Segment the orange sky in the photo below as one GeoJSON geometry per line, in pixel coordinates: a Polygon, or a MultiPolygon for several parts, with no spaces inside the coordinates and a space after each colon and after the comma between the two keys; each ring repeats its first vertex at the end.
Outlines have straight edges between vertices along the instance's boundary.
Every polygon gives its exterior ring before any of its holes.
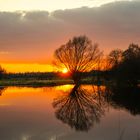
{"type": "Polygon", "coordinates": [[[35,63],[31,64],[17,64],[19,63],[13,64],[3,63],[1,64],[2,68],[3,68],[7,71],[6,72],[10,73],[9,72],[15,73],[22,72],[20,73],[25,72],[52,72],[54,69],[52,65],[46,64],[33,64],[35,63]]]}
{"type": "MultiPolygon", "coordinates": [[[[25,11],[16,11],[8,12],[8,8],[5,12],[0,11],[0,32],[1,30],[0,39],[0,65],[5,68],[9,72],[26,72],[39,71],[44,72],[53,70],[52,66],[50,66],[53,59],[53,54],[56,49],[65,43],[74,36],[85,35],[91,39],[93,43],[98,43],[101,51],[104,51],[105,56],[112,50],[117,48],[122,49],[126,49],[132,42],[140,45],[140,29],[140,11],[140,1],[123,1],[117,2],[117,1],[98,7],[85,7],[77,8],[71,7],[71,9],[59,10],[55,11],[40,9],[32,12],[32,9],[25,11]]],[[[4,0],[0,0],[0,4],[5,2],[4,0]]]]}

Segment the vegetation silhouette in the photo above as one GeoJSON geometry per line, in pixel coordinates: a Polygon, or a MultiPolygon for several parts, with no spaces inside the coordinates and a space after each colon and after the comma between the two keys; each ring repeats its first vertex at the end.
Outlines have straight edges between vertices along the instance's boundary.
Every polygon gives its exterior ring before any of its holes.
{"type": "Polygon", "coordinates": [[[140,79],[140,47],[138,45],[134,44],[130,44],[129,48],[123,52],[123,58],[122,62],[119,67],[119,69],[118,69],[121,75],[119,75],[124,77],[122,78],[126,81],[128,81],[129,85],[133,85],[131,86],[135,85],[133,86],[137,85],[140,79]]]}
{"type": "MultiPolygon", "coordinates": [[[[140,47],[136,44],[130,44],[128,48],[124,51],[118,50],[114,50],[110,53],[108,57],[110,61],[109,62],[112,66],[111,68],[107,70],[109,72],[109,76],[110,78],[115,80],[117,84],[121,85],[134,86],[138,86],[138,85],[140,81],[140,47]]],[[[105,77],[107,73],[105,71],[105,77]]]]}
{"type": "Polygon", "coordinates": [[[55,58],[53,64],[60,70],[66,69],[69,73],[65,74],[60,72],[47,72],[13,73],[8,73],[0,66],[0,74],[1,86],[12,86],[16,85],[33,86],[57,85],[69,83],[80,84],[78,83],[85,84],[91,84],[95,83],[99,85],[102,84],[107,85],[105,84],[119,85],[131,87],[138,86],[140,83],[140,47],[136,44],[130,44],[128,48],[123,51],[119,49],[115,49],[111,51],[107,57],[103,56],[103,53],[99,49],[97,44],[92,44],[91,40],[86,36],[79,36],[71,38],[68,42],[57,49],[54,53],[55,58]]]}
{"type": "Polygon", "coordinates": [[[120,63],[122,60],[122,53],[123,51],[119,49],[114,49],[116,50],[112,50],[109,54],[107,60],[108,58],[108,63],[110,64],[107,64],[113,68],[113,69],[117,68],[120,63]]]}
{"type": "Polygon", "coordinates": [[[53,63],[60,69],[65,68],[69,71],[70,74],[72,79],[73,79],[75,84],[81,83],[84,73],[88,73],[92,72],[94,73],[92,77],[94,82],[96,78],[99,83],[101,83],[102,79],[109,80],[109,79],[113,81],[112,83],[121,84],[119,85],[137,86],[140,82],[140,47],[136,44],[131,43],[127,49],[123,51],[119,49],[115,49],[110,52],[108,56],[104,60],[103,54],[99,49],[97,44],[92,45],[92,42],[85,36],[77,36],[79,37],[74,37],[55,51],[54,56],[55,58],[53,63]],[[104,66],[104,69],[100,69],[103,68],[104,66]]]}
{"type": "Polygon", "coordinates": [[[6,72],[5,69],[3,69],[0,65],[0,78],[1,80],[6,72]]]}
{"type": "Polygon", "coordinates": [[[83,88],[79,85],[75,85],[71,91],[67,94],[62,95],[55,99],[54,98],[53,106],[56,110],[55,113],[57,118],[62,121],[62,122],[67,124],[72,128],[73,128],[77,131],[87,131],[92,127],[95,122],[100,122],[100,119],[103,114],[104,116],[104,110],[101,105],[98,101],[97,99],[98,93],[92,93],[83,88]]]}
{"type": "Polygon", "coordinates": [[[101,53],[100,51],[97,44],[95,44],[93,45],[91,41],[88,37],[84,36],[77,36],[79,37],[74,37],[65,44],[60,47],[55,51],[54,56],[55,57],[54,62],[53,62],[55,66],[56,66],[60,69],[67,68],[71,76],[75,83],[79,83],[80,81],[82,72],[88,72],[92,70],[94,70],[97,65],[101,55],[102,55],[102,51],[101,53]]]}

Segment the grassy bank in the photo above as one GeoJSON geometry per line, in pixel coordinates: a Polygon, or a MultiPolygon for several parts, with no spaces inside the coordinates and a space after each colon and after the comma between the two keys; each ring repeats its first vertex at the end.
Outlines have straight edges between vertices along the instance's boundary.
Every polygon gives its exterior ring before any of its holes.
{"type": "Polygon", "coordinates": [[[65,79],[60,80],[62,79],[52,80],[41,80],[27,79],[19,79],[15,80],[14,78],[14,80],[8,79],[2,79],[4,80],[0,80],[0,86],[28,86],[37,87],[41,86],[39,87],[44,86],[53,86],[60,85],[69,84],[73,84],[73,81],[69,79],[67,79],[63,80],[65,79]]]}
{"type": "MultiPolygon", "coordinates": [[[[60,73],[18,73],[14,74],[4,74],[0,79],[0,85],[1,87],[8,86],[19,86],[34,87],[53,86],[69,84],[74,84],[74,81],[70,78],[72,77],[63,77],[65,76],[58,74],[60,73]]],[[[88,73],[84,73],[84,75],[81,80],[80,83],[81,84],[91,84],[98,85],[115,86],[124,86],[128,87],[129,86],[134,86],[127,82],[124,82],[113,79],[106,80],[102,75],[100,78],[100,80],[95,74],[93,78],[93,75],[88,73]]],[[[140,81],[139,82],[140,84],[140,81]]]]}
{"type": "MultiPolygon", "coordinates": [[[[5,78],[4,80],[4,78],[0,80],[0,86],[29,86],[34,87],[49,86],[54,86],[61,85],[70,84],[74,84],[74,81],[72,79],[68,78],[57,78],[59,77],[55,78],[57,77],[50,79],[41,79],[31,78],[23,77],[19,78],[19,77],[17,78],[5,78]]],[[[85,78],[81,80],[80,83],[83,84],[97,84],[99,83],[93,82],[92,78],[85,78]]]]}

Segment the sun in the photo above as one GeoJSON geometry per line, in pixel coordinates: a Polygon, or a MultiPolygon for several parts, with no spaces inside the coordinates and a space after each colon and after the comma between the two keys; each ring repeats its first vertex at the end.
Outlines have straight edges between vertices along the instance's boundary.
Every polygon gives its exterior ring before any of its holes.
{"type": "Polygon", "coordinates": [[[67,73],[68,71],[67,67],[66,69],[65,67],[62,71],[62,73],[67,73]]]}

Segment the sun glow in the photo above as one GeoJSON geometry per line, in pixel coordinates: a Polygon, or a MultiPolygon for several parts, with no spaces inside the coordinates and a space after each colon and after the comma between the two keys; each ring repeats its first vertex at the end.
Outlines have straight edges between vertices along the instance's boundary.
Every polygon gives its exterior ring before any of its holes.
{"type": "Polygon", "coordinates": [[[62,71],[62,73],[67,73],[68,71],[67,67],[66,69],[65,67],[62,71]]]}

